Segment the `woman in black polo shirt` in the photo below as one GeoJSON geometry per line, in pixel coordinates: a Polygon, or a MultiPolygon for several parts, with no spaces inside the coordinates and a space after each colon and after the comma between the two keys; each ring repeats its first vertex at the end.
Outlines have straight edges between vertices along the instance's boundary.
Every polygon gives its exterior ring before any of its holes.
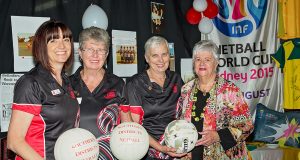
{"type": "MultiPolygon", "coordinates": [[[[115,75],[107,71],[104,66],[109,52],[110,38],[108,34],[105,30],[95,27],[91,27],[83,30],[79,36],[79,54],[82,64],[82,66],[78,68],[75,74],[70,77],[72,86],[73,86],[76,95],[80,102],[80,122],[79,127],[86,129],[93,133],[98,139],[100,150],[99,159],[108,160],[115,159],[110,150],[109,143],[110,137],[109,135],[113,128],[120,123],[121,116],[118,114],[128,115],[128,113],[119,112],[119,105],[125,103],[123,96],[124,84],[125,84],[123,80],[115,75]]],[[[122,108],[126,108],[124,105],[122,108]]]]}
{"type": "Polygon", "coordinates": [[[29,159],[41,160],[45,159],[50,160],[54,160],[54,146],[57,139],[63,132],[78,125],[79,106],[70,84],[68,78],[64,73],[64,69],[71,65],[73,61],[73,42],[71,30],[67,26],[60,22],[50,20],[42,24],[36,32],[34,37],[32,49],[34,58],[37,64],[33,69],[21,77],[17,82],[15,86],[11,120],[8,132],[8,148],[17,154],[16,160],[29,159]]]}
{"type": "Polygon", "coordinates": [[[168,43],[164,38],[157,36],[152,36],[145,44],[145,58],[150,67],[139,74],[134,75],[126,84],[126,96],[127,100],[130,105],[130,110],[134,121],[141,123],[150,136],[150,146],[147,159],[171,159],[171,157],[179,157],[184,154],[177,154],[174,152],[174,148],[170,148],[164,145],[163,144],[163,134],[166,127],[170,122],[176,119],[176,104],[180,94],[181,87],[183,83],[181,77],[173,71],[168,70],[170,58],[169,53],[168,43]]]}

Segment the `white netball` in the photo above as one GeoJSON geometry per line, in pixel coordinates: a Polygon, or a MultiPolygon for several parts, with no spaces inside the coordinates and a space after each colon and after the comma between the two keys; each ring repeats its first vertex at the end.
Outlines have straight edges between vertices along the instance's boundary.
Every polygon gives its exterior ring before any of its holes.
{"type": "Polygon", "coordinates": [[[144,128],[144,127],[137,123],[131,122],[124,122],[115,127],[111,135],[110,143],[110,147],[114,156],[120,160],[138,160],[143,158],[146,154],[148,150],[149,146],[149,137],[147,132],[144,128]]]}
{"type": "Polygon", "coordinates": [[[87,130],[80,128],[74,128],[64,132],[64,133],[60,135],[55,144],[54,151],[54,155],[56,160],[81,160],[86,159],[93,160],[97,160],[99,152],[99,146],[97,141],[95,137],[92,133],[87,130]]]}
{"type": "Polygon", "coordinates": [[[166,145],[169,147],[175,148],[177,149],[176,153],[187,153],[191,151],[195,146],[196,142],[198,139],[198,133],[196,128],[192,123],[188,122],[185,120],[175,120],[171,122],[170,122],[166,128],[165,131],[164,136],[166,145]]]}

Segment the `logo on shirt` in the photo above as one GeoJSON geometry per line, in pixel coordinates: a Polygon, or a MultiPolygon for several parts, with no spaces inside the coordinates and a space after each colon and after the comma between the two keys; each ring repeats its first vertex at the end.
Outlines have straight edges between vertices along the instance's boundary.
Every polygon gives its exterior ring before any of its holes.
{"type": "Polygon", "coordinates": [[[116,92],[113,90],[109,91],[108,91],[104,97],[106,99],[111,99],[116,97],[116,92]]]}
{"type": "Polygon", "coordinates": [[[70,87],[72,86],[68,86],[69,93],[71,98],[74,99],[76,98],[75,94],[72,88],[70,87]]]}
{"type": "Polygon", "coordinates": [[[178,92],[178,88],[176,83],[175,83],[172,88],[173,92],[173,93],[177,93],[178,92]]]}

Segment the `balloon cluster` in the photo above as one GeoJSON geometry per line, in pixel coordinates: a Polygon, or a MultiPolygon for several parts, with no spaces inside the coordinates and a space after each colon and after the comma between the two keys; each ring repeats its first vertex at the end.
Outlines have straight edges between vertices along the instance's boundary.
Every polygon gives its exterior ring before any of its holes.
{"type": "Polygon", "coordinates": [[[84,13],[82,19],[82,25],[84,29],[92,26],[104,29],[105,30],[107,29],[108,25],[108,19],[106,13],[98,6],[93,4],[89,6],[84,13]]]}
{"type": "Polygon", "coordinates": [[[210,33],[213,29],[213,25],[211,19],[215,18],[217,15],[219,11],[218,10],[218,6],[212,1],[214,0],[194,0],[193,3],[193,7],[189,9],[186,15],[186,17],[187,21],[191,24],[198,24],[198,28],[200,32],[206,34],[210,33]]]}

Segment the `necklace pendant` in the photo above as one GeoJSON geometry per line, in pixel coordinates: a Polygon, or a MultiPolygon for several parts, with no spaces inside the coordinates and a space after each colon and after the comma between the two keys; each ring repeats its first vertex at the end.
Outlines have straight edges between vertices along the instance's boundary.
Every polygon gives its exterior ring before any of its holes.
{"type": "Polygon", "coordinates": [[[192,101],[196,102],[197,101],[197,97],[193,97],[192,101]]]}
{"type": "Polygon", "coordinates": [[[192,115],[194,118],[196,115],[196,114],[193,110],[192,115]]]}
{"type": "Polygon", "coordinates": [[[196,108],[196,106],[194,104],[192,107],[192,110],[195,110],[196,108]]]}
{"type": "Polygon", "coordinates": [[[202,118],[204,118],[204,113],[201,113],[200,116],[202,118]]]}
{"type": "Polygon", "coordinates": [[[206,96],[206,92],[203,92],[203,96],[206,96]]]}

